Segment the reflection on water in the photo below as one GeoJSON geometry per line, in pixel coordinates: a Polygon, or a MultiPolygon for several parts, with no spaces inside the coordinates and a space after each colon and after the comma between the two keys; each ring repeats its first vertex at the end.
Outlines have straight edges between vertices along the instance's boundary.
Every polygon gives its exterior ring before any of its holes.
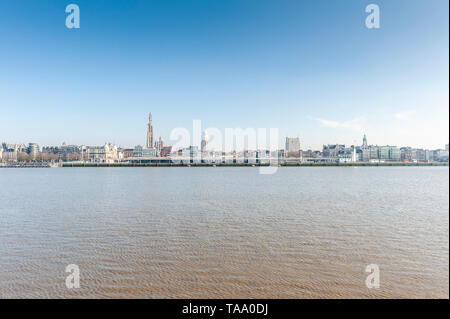
{"type": "Polygon", "coordinates": [[[0,169],[0,297],[77,298],[113,297],[124,298],[321,298],[449,297],[449,170],[441,167],[280,168],[275,175],[258,175],[258,168],[75,168],[53,169],[0,169]],[[65,285],[65,266],[76,263],[81,269],[81,289],[69,291],[65,285]],[[367,264],[378,264],[381,272],[380,289],[368,289],[365,284],[367,264]]]}

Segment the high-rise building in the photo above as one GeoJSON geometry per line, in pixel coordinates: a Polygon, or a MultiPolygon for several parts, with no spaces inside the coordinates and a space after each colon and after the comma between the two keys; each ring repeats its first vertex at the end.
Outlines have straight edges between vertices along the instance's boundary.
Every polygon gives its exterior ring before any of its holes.
{"type": "Polygon", "coordinates": [[[204,131],[202,135],[201,148],[201,152],[206,152],[208,149],[208,135],[206,131],[204,131]]]}
{"type": "Polygon", "coordinates": [[[286,142],[285,149],[286,153],[291,153],[293,152],[298,153],[300,150],[300,140],[298,137],[294,138],[292,138],[286,137],[286,142]]]}
{"type": "Polygon", "coordinates": [[[147,142],[146,144],[147,148],[154,148],[154,131],[152,119],[152,115],[150,112],[149,116],[149,120],[147,134],[147,142]]]}
{"type": "Polygon", "coordinates": [[[27,149],[27,153],[33,158],[35,158],[39,152],[39,145],[36,143],[29,143],[29,145],[27,149]]]}
{"type": "Polygon", "coordinates": [[[363,139],[363,141],[362,148],[366,149],[368,146],[368,144],[366,134],[364,134],[363,139]]]}

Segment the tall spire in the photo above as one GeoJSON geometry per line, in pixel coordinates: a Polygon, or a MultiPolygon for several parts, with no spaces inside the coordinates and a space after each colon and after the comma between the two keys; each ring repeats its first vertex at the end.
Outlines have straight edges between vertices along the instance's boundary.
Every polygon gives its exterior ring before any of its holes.
{"type": "Polygon", "coordinates": [[[202,135],[201,147],[201,151],[204,152],[208,150],[208,135],[206,130],[205,130],[202,135]]]}
{"type": "Polygon", "coordinates": [[[154,134],[153,127],[152,116],[151,111],[149,115],[149,120],[147,134],[147,145],[146,143],[147,148],[154,148],[154,134]]]}

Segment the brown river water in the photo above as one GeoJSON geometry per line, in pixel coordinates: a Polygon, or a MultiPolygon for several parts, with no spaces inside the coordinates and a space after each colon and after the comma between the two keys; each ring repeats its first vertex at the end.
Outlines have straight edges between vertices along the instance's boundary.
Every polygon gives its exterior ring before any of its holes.
{"type": "Polygon", "coordinates": [[[279,168],[274,175],[260,175],[257,168],[233,167],[181,167],[177,168],[118,168],[0,169],[0,298],[449,298],[449,167],[305,167],[279,168]],[[67,289],[65,267],[74,263],[80,268],[80,289],[67,289]],[[380,270],[380,287],[371,289],[365,285],[368,264],[377,264],[380,270]]]}

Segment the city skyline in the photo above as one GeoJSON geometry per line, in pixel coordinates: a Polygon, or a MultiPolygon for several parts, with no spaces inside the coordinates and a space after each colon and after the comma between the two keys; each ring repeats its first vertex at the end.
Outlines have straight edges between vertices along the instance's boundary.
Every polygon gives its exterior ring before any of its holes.
{"type": "MultiPolygon", "coordinates": [[[[185,129],[185,133],[189,134],[188,139],[185,143],[174,143],[177,147],[172,150],[175,151],[196,146],[202,151],[226,152],[270,149],[267,147],[249,147],[249,145],[256,145],[259,138],[255,135],[256,141],[245,140],[242,146],[238,148],[235,140],[232,149],[226,149],[225,141],[227,137],[225,132],[225,136],[221,135],[222,140],[215,144],[218,148],[211,147],[209,144],[208,131],[213,130],[217,130],[217,128],[202,128],[201,123],[193,123],[192,130],[185,129]],[[200,129],[201,138],[196,145],[196,139],[194,131],[200,129]],[[201,127],[194,127],[199,124],[201,127]]],[[[374,146],[379,147],[387,146],[388,147],[407,148],[419,150],[432,150],[426,148],[416,147],[409,145],[396,145],[388,143],[380,144],[369,143],[365,132],[360,141],[354,140],[352,144],[338,143],[322,143],[320,148],[312,148],[303,142],[300,137],[278,136],[277,150],[283,150],[287,153],[293,153],[301,151],[319,151],[331,146],[347,146],[355,148],[359,147],[362,149],[367,149],[374,146]]],[[[172,147],[172,143],[165,143],[161,136],[155,141],[154,127],[153,122],[152,112],[149,112],[146,135],[146,141],[145,146],[138,144],[133,146],[127,145],[117,145],[108,141],[104,141],[104,145],[109,145],[125,149],[135,148],[156,150],[158,155],[164,145],[172,147]]],[[[237,139],[242,138],[247,139],[251,139],[251,134],[257,134],[257,129],[253,132],[249,132],[244,129],[240,131],[233,129],[230,131],[233,135],[233,139],[237,139]]],[[[75,146],[87,146],[100,147],[83,143],[81,144],[67,144],[65,140],[62,144],[52,145],[43,145],[44,148],[75,146]]],[[[33,153],[39,150],[39,143],[28,142],[30,148],[34,149],[33,153]]],[[[15,143],[10,143],[3,141],[2,145],[13,145],[18,146],[27,144],[23,142],[15,143]]],[[[438,147],[433,150],[443,150],[448,152],[449,146],[448,142],[442,147],[438,147]]],[[[268,140],[260,142],[268,143],[268,140]]],[[[263,139],[270,138],[267,136],[263,139]]]]}
{"type": "Polygon", "coordinates": [[[14,2],[0,3],[0,139],[9,143],[34,142],[44,145],[60,145],[65,141],[69,144],[101,145],[107,141],[123,146],[146,145],[141,133],[147,124],[142,115],[150,110],[159,123],[154,134],[170,144],[170,131],[177,127],[192,128],[192,120],[202,120],[205,128],[279,128],[280,146],[284,136],[299,136],[305,149],[320,149],[323,144],[331,143],[351,145],[366,133],[373,144],[405,146],[432,149],[442,148],[448,141],[449,130],[448,17],[448,1],[378,1],[381,13],[381,28],[369,31],[364,25],[366,0],[335,3],[284,1],[174,2],[170,4],[161,1],[99,4],[88,1],[78,1],[81,13],[81,29],[70,30],[65,27],[65,3],[26,1],[29,11],[14,2]]]}
{"type": "MultiPolygon", "coordinates": [[[[278,136],[278,145],[277,149],[289,151],[290,146],[287,145],[290,144],[295,143],[295,149],[302,150],[319,150],[328,145],[342,145],[368,147],[368,143],[367,134],[363,132],[363,136],[358,139],[354,139],[353,143],[327,142],[323,142],[319,147],[315,148],[311,147],[306,143],[298,135],[294,137],[284,136],[278,136]]],[[[141,147],[143,146],[148,149],[152,149],[163,146],[164,140],[167,146],[172,146],[171,140],[165,141],[160,135],[158,141],[155,141],[155,135],[152,112],[149,112],[148,121],[146,125],[146,142],[133,145],[125,145],[117,144],[114,142],[111,144],[122,148],[141,147]]],[[[21,145],[32,144],[41,145],[46,147],[74,145],[87,146],[110,144],[111,140],[107,140],[102,143],[96,144],[83,143],[79,144],[63,142],[58,144],[41,144],[36,141],[8,141],[2,140],[0,143],[15,145],[21,145]]],[[[448,150],[448,142],[443,145],[433,148],[419,147],[412,145],[398,145],[387,142],[382,144],[370,143],[370,146],[385,146],[408,147],[416,149],[425,149],[448,150]]],[[[201,128],[201,141],[199,148],[203,149],[204,147],[203,143],[206,135],[206,142],[208,145],[208,130],[217,130],[217,128],[201,128]]],[[[178,144],[180,149],[195,145],[194,141],[195,137],[190,135],[188,144],[178,144]]],[[[186,132],[190,134],[194,134],[194,127],[190,128],[192,129],[186,128],[186,132]]],[[[244,148],[241,150],[252,150],[257,148],[244,148]]],[[[240,128],[230,128],[236,133],[235,129],[242,129],[240,128]]],[[[242,132],[242,133],[246,134],[245,127],[242,132]]],[[[223,146],[223,140],[218,144],[223,146]]],[[[213,151],[221,151],[219,148],[213,151]]],[[[240,149],[235,149],[233,149],[240,152],[240,149]]]]}

